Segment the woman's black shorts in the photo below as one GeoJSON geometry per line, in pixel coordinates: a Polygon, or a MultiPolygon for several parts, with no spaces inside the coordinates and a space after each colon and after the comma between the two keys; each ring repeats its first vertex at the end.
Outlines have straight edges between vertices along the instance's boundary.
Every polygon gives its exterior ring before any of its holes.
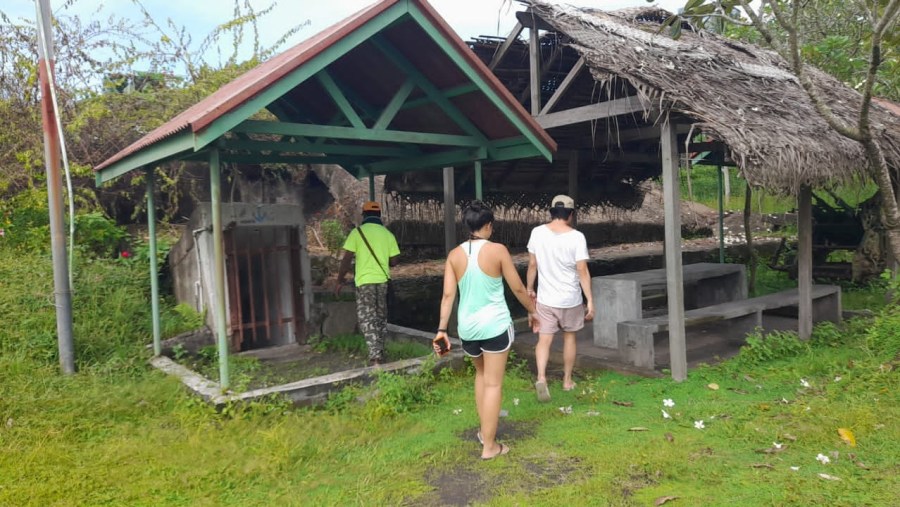
{"type": "Polygon", "coordinates": [[[484,353],[501,353],[509,350],[514,341],[515,334],[512,324],[506,331],[495,337],[483,340],[475,340],[471,341],[465,340],[462,341],[462,347],[465,353],[471,357],[479,357],[484,353]]]}

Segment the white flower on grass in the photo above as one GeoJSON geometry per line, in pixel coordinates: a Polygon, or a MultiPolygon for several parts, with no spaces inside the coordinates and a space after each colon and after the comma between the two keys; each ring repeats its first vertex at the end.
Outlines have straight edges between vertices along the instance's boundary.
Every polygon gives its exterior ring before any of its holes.
{"type": "Polygon", "coordinates": [[[519,400],[520,402],[519,398],[514,398],[514,401],[513,399],[514,406],[518,406],[519,404],[519,400]]]}
{"type": "Polygon", "coordinates": [[[816,458],[817,460],[823,464],[827,464],[831,461],[829,457],[821,453],[819,453],[816,458]]]}
{"type": "Polygon", "coordinates": [[[793,471],[799,471],[800,467],[798,466],[792,466],[789,468],[793,471]]]}
{"type": "Polygon", "coordinates": [[[835,382],[840,382],[842,379],[842,377],[840,376],[835,376],[834,381],[835,382]]]}
{"type": "Polygon", "coordinates": [[[697,429],[704,429],[705,427],[704,422],[703,420],[699,420],[694,422],[694,427],[697,429]]]}
{"type": "Polygon", "coordinates": [[[774,442],[773,443],[773,447],[776,449],[781,449],[783,445],[782,443],[774,442]]]}
{"type": "Polygon", "coordinates": [[[568,406],[566,407],[559,407],[560,412],[564,414],[571,414],[573,413],[572,406],[568,406]]]}
{"type": "Polygon", "coordinates": [[[459,415],[462,411],[462,409],[458,408],[456,409],[454,409],[453,412],[454,415],[459,415]]]}
{"type": "Polygon", "coordinates": [[[599,411],[589,411],[585,413],[588,416],[595,417],[600,415],[599,411]]]}
{"type": "Polygon", "coordinates": [[[667,419],[671,419],[671,417],[669,413],[665,410],[661,410],[663,418],[667,419]]]}
{"type": "Polygon", "coordinates": [[[806,379],[802,378],[801,377],[800,382],[801,386],[805,388],[809,388],[810,386],[809,382],[806,379]]]}
{"type": "Polygon", "coordinates": [[[664,399],[663,402],[664,406],[667,407],[673,407],[675,406],[675,402],[671,399],[664,399]]]}
{"type": "Polygon", "coordinates": [[[781,401],[781,402],[785,404],[789,404],[790,403],[787,399],[783,397],[781,401]]]}

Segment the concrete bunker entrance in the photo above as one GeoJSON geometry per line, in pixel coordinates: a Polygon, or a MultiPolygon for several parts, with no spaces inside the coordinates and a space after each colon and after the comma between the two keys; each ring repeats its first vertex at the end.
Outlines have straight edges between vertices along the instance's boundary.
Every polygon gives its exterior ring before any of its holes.
{"type": "Polygon", "coordinates": [[[238,226],[225,231],[226,279],[229,303],[229,323],[232,351],[242,351],[306,341],[303,326],[305,318],[302,296],[303,279],[300,264],[301,244],[297,228],[285,226],[238,226]]]}

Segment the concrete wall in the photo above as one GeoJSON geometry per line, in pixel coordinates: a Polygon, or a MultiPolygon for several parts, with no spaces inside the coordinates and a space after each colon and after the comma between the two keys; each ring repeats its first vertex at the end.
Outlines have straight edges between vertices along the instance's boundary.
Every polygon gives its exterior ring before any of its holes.
{"type": "MultiPolygon", "coordinates": [[[[181,238],[172,249],[169,260],[173,276],[174,293],[178,302],[188,304],[201,313],[206,311],[206,322],[211,329],[215,329],[214,307],[215,301],[213,243],[211,205],[207,203],[199,203],[181,238]]],[[[311,306],[307,295],[312,293],[309,261],[305,230],[305,220],[301,206],[289,204],[222,203],[222,216],[226,230],[237,227],[239,231],[266,228],[274,237],[273,242],[288,244],[288,228],[297,228],[300,244],[299,263],[303,286],[300,295],[304,311],[304,321],[309,318],[311,306]]],[[[279,256],[274,264],[266,266],[264,270],[270,280],[277,281],[282,316],[293,315],[293,309],[290,305],[290,296],[293,289],[291,280],[279,275],[290,271],[290,258],[286,255],[279,256]]],[[[276,338],[276,343],[288,343],[296,341],[300,337],[292,336],[276,338]]],[[[230,315],[231,302],[226,288],[226,314],[230,315]]],[[[276,308],[270,308],[270,313],[277,312],[276,308]]]]}

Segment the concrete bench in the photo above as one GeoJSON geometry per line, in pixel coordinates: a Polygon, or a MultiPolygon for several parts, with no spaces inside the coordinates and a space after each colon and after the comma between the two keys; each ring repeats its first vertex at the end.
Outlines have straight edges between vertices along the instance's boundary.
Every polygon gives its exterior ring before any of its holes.
{"type": "MultiPolygon", "coordinates": [[[[592,289],[594,302],[597,314],[593,322],[594,344],[602,347],[617,348],[619,341],[617,323],[624,321],[638,320],[645,317],[644,302],[651,297],[664,302],[666,296],[667,280],[665,268],[648,270],[596,277],[592,278],[592,289]]],[[[747,283],[744,264],[694,263],[682,267],[685,309],[699,308],[723,302],[747,299],[747,283]]]]}
{"type": "MultiPolygon", "coordinates": [[[[688,328],[729,321],[734,324],[745,326],[747,332],[762,326],[763,313],[793,308],[799,306],[799,294],[796,288],[758,297],[727,302],[686,311],[684,315],[686,329],[688,328]]],[[[641,368],[655,369],[655,354],[654,347],[655,337],[668,334],[668,314],[639,320],[623,321],[617,324],[619,353],[623,360],[641,368]]],[[[826,321],[839,322],[841,318],[841,308],[840,287],[829,285],[814,285],[812,289],[812,310],[814,322],[826,321]]]]}

